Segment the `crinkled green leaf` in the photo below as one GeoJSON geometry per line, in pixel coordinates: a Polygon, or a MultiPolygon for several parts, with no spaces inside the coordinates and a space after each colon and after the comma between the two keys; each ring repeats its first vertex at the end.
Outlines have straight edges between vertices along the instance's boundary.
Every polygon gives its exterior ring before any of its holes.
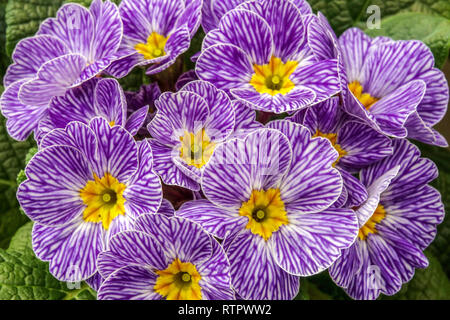
{"type": "Polygon", "coordinates": [[[402,289],[398,293],[391,297],[381,297],[384,299],[415,300],[450,300],[450,282],[438,260],[431,253],[427,252],[426,254],[429,261],[429,266],[425,269],[416,269],[413,279],[409,282],[403,285],[402,289]]]}
{"type": "Polygon", "coordinates": [[[10,59],[6,51],[6,20],[5,22],[6,5],[8,0],[0,0],[0,83],[3,83],[3,77],[9,64],[10,64],[10,59]]]}
{"type": "Polygon", "coordinates": [[[435,58],[435,63],[437,67],[442,68],[448,56],[450,48],[450,20],[440,16],[421,13],[401,13],[382,19],[380,29],[365,30],[371,36],[387,36],[396,40],[406,40],[415,39],[423,41],[431,50],[435,58]]]}
{"type": "Polygon", "coordinates": [[[48,272],[48,263],[39,260],[35,255],[31,247],[31,238],[32,222],[29,222],[17,231],[11,241],[8,250],[0,249],[0,300],[58,300],[62,299],[75,300],[92,300],[96,298],[94,292],[89,288],[87,284],[82,283],[76,288],[74,284],[68,284],[57,280],[48,272]],[[73,289],[68,288],[72,285],[73,289]]]}

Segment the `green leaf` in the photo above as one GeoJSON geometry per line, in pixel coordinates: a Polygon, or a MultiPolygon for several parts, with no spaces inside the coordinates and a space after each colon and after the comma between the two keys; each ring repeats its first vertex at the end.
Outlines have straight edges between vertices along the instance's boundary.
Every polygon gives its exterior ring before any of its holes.
{"type": "Polygon", "coordinates": [[[9,137],[5,128],[5,119],[0,116],[0,248],[4,248],[8,246],[10,239],[18,228],[28,221],[28,218],[19,212],[19,205],[16,199],[16,177],[20,170],[24,168],[25,164],[25,156],[30,148],[36,145],[31,138],[24,142],[18,142],[9,137]]]}
{"type": "Polygon", "coordinates": [[[448,18],[450,18],[450,4],[448,0],[330,0],[308,0],[314,11],[321,11],[328,19],[335,32],[339,35],[347,29],[355,26],[364,29],[367,21],[371,14],[367,14],[367,8],[372,5],[377,5],[380,9],[380,14],[382,18],[402,12],[407,11],[421,12],[438,15],[448,18]]]}
{"type": "Polygon", "coordinates": [[[6,34],[6,49],[8,54],[11,55],[18,41],[24,38],[34,35],[37,31],[41,22],[48,17],[55,16],[56,12],[63,2],[63,0],[9,0],[6,9],[6,21],[7,25],[6,34]]]}
{"type": "Polygon", "coordinates": [[[310,0],[309,2],[314,10],[322,12],[328,19],[332,27],[339,36],[342,33],[348,28],[358,26],[360,27],[365,25],[365,21],[371,16],[366,11],[368,6],[372,5],[376,5],[380,7],[380,11],[381,17],[383,17],[394,14],[411,6],[414,2],[414,0],[352,0],[310,0]]]}
{"type": "Polygon", "coordinates": [[[444,65],[450,49],[450,20],[440,16],[421,13],[401,13],[382,19],[380,29],[365,30],[365,32],[371,36],[387,36],[395,40],[406,40],[415,39],[423,41],[431,50],[435,58],[435,65],[440,68],[444,65]]]}
{"type": "Polygon", "coordinates": [[[183,54],[184,62],[184,67],[183,71],[185,72],[191,69],[194,69],[195,65],[191,60],[191,57],[195,54],[202,50],[201,49],[202,43],[205,36],[205,34],[202,28],[200,27],[197,32],[191,40],[189,49],[183,54]]]}
{"type": "Polygon", "coordinates": [[[6,23],[5,19],[6,7],[8,0],[0,0],[0,83],[3,83],[3,77],[9,64],[10,64],[10,59],[8,55],[7,54],[5,46],[6,44],[6,23]]]}
{"type": "Polygon", "coordinates": [[[410,7],[405,10],[416,12],[421,12],[431,14],[439,15],[444,17],[450,20],[450,2],[447,0],[416,0],[410,7]]]}
{"type": "Polygon", "coordinates": [[[431,253],[427,252],[426,254],[429,260],[429,266],[425,269],[416,269],[413,279],[408,283],[404,284],[402,288],[398,293],[391,297],[383,296],[382,299],[417,300],[450,300],[450,282],[443,270],[441,265],[439,262],[431,253]]]}
{"type": "Polygon", "coordinates": [[[36,257],[31,247],[31,238],[32,222],[29,222],[17,231],[11,241],[8,250],[0,249],[0,300],[58,300],[62,299],[67,300],[94,300],[96,296],[86,283],[81,283],[78,288],[70,289],[67,283],[61,282],[54,278],[48,271],[48,263],[40,260],[36,257]]]}

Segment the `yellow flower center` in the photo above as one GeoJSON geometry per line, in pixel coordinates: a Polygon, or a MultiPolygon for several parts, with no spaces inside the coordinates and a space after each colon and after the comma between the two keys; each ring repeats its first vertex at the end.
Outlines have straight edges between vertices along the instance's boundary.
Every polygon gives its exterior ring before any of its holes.
{"type": "Polygon", "coordinates": [[[249,220],[246,228],[251,230],[252,233],[259,235],[266,240],[269,239],[273,232],[277,231],[282,225],[288,224],[287,212],[286,212],[284,204],[281,198],[279,189],[268,189],[267,191],[261,190],[253,190],[249,200],[247,202],[243,203],[239,211],[239,215],[248,217],[249,220]]]}
{"type": "Polygon", "coordinates": [[[192,263],[186,262],[182,262],[177,258],[164,270],[157,270],[154,272],[159,276],[153,289],[159,294],[169,300],[202,300],[201,286],[199,284],[201,277],[196,268],[192,263]]]}
{"type": "Polygon", "coordinates": [[[357,81],[352,82],[348,84],[349,89],[367,110],[369,110],[372,106],[375,103],[380,99],[373,97],[368,93],[364,93],[362,85],[357,81]]]}
{"type": "Polygon", "coordinates": [[[193,166],[200,168],[204,166],[208,162],[212,155],[215,147],[215,143],[211,142],[204,129],[197,131],[196,134],[185,131],[184,136],[180,137],[181,144],[180,151],[180,156],[188,165],[193,166]]]}
{"type": "Polygon", "coordinates": [[[273,96],[279,93],[286,94],[293,89],[295,85],[288,77],[294,72],[298,65],[298,62],[294,61],[288,61],[284,64],[280,58],[272,56],[272,57],[268,64],[262,65],[254,65],[254,73],[249,83],[260,93],[267,93],[273,96]]]}
{"type": "Polygon", "coordinates": [[[373,234],[377,233],[376,226],[376,224],[380,223],[385,217],[386,216],[386,212],[384,208],[381,204],[379,204],[376,209],[372,216],[369,219],[359,230],[359,232],[358,236],[361,240],[365,240],[370,233],[374,233],[373,234]]]}
{"type": "Polygon", "coordinates": [[[333,133],[323,133],[317,129],[315,135],[314,133],[313,137],[322,137],[326,138],[330,141],[332,145],[338,153],[339,155],[337,160],[333,163],[333,168],[343,156],[347,154],[347,153],[340,145],[336,143],[337,141],[337,134],[333,133]]]}
{"type": "Polygon", "coordinates": [[[167,42],[170,36],[165,37],[155,32],[151,32],[153,33],[147,38],[147,43],[139,43],[135,46],[135,50],[139,53],[143,55],[146,60],[154,59],[161,56],[165,55],[164,49],[167,42]]]}
{"type": "Polygon", "coordinates": [[[111,223],[117,216],[126,214],[124,206],[125,200],[123,196],[126,186],[118,181],[118,180],[108,173],[106,173],[100,180],[94,173],[94,181],[88,181],[84,188],[80,190],[80,195],[86,207],[83,213],[83,219],[88,222],[97,223],[102,223],[104,229],[108,230],[111,223]]]}

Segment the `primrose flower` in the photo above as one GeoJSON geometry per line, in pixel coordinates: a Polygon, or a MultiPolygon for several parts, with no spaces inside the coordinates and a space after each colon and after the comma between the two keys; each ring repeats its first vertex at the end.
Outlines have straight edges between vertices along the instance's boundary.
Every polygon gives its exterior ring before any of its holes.
{"type": "Polygon", "coordinates": [[[166,299],[171,300],[234,300],[234,294],[231,288],[230,277],[230,267],[224,251],[220,244],[195,223],[178,217],[170,217],[160,214],[144,214],[137,219],[134,226],[135,231],[126,231],[118,234],[112,238],[109,250],[100,254],[98,259],[99,271],[106,280],[99,289],[98,298],[108,300],[123,300],[127,299],[152,300],[166,299]]]}
{"type": "Polygon", "coordinates": [[[170,185],[176,185],[196,191],[200,189],[199,184],[204,165],[209,161],[217,145],[236,134],[244,134],[263,125],[254,121],[255,111],[248,112],[245,107],[237,103],[233,104],[226,94],[205,81],[192,81],[185,85],[181,90],[176,93],[167,92],[162,94],[155,103],[158,110],[156,115],[148,126],[148,130],[153,138],[149,140],[154,153],[154,169],[161,177],[164,183],[170,185]]]}
{"type": "Polygon", "coordinates": [[[28,179],[19,186],[17,197],[25,213],[35,222],[32,234],[33,248],[39,258],[50,263],[50,272],[60,281],[80,281],[92,277],[97,271],[96,259],[100,252],[107,249],[110,238],[118,232],[129,229],[136,218],[143,213],[157,212],[162,196],[160,178],[152,171],[152,152],[148,143],[144,141],[138,144],[122,126],[111,126],[104,118],[95,118],[87,125],[76,121],[69,123],[65,129],[55,129],[45,136],[41,144],[41,150],[31,160],[25,170],[28,179]]]}
{"type": "Polygon", "coordinates": [[[362,182],[367,188],[369,195],[368,200],[356,210],[360,227],[357,240],[351,247],[343,251],[341,256],[329,269],[330,274],[334,281],[346,291],[353,299],[376,299],[380,293],[392,295],[399,291],[403,283],[408,282],[413,276],[415,268],[424,268],[428,266],[428,261],[423,251],[434,239],[436,232],[436,226],[444,219],[444,209],[439,192],[427,184],[438,176],[437,168],[431,160],[420,157],[419,149],[406,140],[393,140],[394,154],[386,158],[366,169],[362,169],[360,176],[362,182]]]}
{"type": "Polygon", "coordinates": [[[202,189],[207,199],[192,201],[183,204],[176,215],[195,221],[216,237],[224,239],[223,245],[231,264],[232,284],[237,294],[244,299],[292,299],[297,294],[299,287],[299,276],[308,276],[326,269],[340,256],[341,250],[350,246],[357,236],[358,222],[353,209],[329,208],[341,194],[342,182],[339,172],[331,166],[339,156],[327,140],[320,137],[312,138],[308,129],[289,121],[273,121],[269,129],[259,129],[241,139],[229,140],[217,148],[212,158],[205,167],[202,178],[202,189]]]}
{"type": "Polygon", "coordinates": [[[41,141],[44,136],[53,129],[60,128],[64,128],[72,121],[78,121],[87,124],[95,117],[100,116],[107,120],[111,126],[116,125],[122,126],[134,136],[143,125],[148,113],[148,106],[143,106],[128,116],[127,103],[123,91],[119,83],[113,79],[102,79],[94,78],[89,81],[84,83],[79,87],[68,90],[64,96],[54,98],[50,104],[48,111],[48,116],[40,122],[36,134],[36,140],[41,141]]]}
{"type": "Polygon", "coordinates": [[[7,118],[7,128],[10,135],[17,140],[25,140],[38,125],[40,121],[46,117],[48,107],[52,98],[56,96],[63,96],[69,88],[73,88],[94,77],[106,69],[112,61],[118,58],[117,53],[122,37],[123,29],[117,6],[109,1],[94,0],[89,10],[79,4],[66,4],[59,9],[56,18],[49,18],[42,23],[39,30],[35,36],[21,40],[17,45],[12,56],[14,62],[8,69],[4,79],[5,91],[1,99],[2,114],[7,118]]]}
{"type": "Polygon", "coordinates": [[[191,39],[200,25],[202,0],[123,0],[119,6],[120,15],[124,25],[124,33],[122,42],[119,50],[124,58],[114,62],[108,70],[111,75],[120,78],[126,76],[134,67],[152,65],[147,69],[147,74],[155,74],[167,68],[174,63],[178,56],[183,53],[189,48],[191,39]]]}
{"type": "MultiPolygon", "coordinates": [[[[122,38],[123,27],[117,6],[110,1],[94,0],[91,5],[89,10],[80,5],[71,3],[63,6],[58,10],[56,18],[48,18],[42,23],[36,36],[25,39],[19,42],[13,54],[13,63],[9,68],[4,80],[5,86],[9,86],[21,80],[20,89],[14,88],[21,103],[26,106],[30,106],[31,110],[21,110],[21,113],[28,113],[36,107],[42,114],[52,97],[64,95],[67,89],[75,87],[99,74],[107,68],[118,56],[117,52],[122,38]]],[[[29,121],[36,121],[37,115],[33,114],[29,121]]]]}
{"type": "Polygon", "coordinates": [[[308,37],[314,32],[306,28],[311,17],[302,14],[295,4],[287,0],[264,0],[262,1],[248,1],[223,15],[217,28],[207,33],[202,45],[202,52],[197,61],[196,72],[199,78],[210,82],[243,102],[251,108],[263,111],[279,113],[298,110],[327,99],[340,91],[338,76],[338,59],[320,59],[310,50],[308,37]]]}
{"type": "Polygon", "coordinates": [[[360,204],[367,199],[367,194],[365,189],[358,180],[350,174],[358,172],[362,168],[366,167],[392,154],[392,148],[390,139],[369,126],[359,122],[359,119],[350,117],[342,111],[339,105],[339,97],[334,97],[313,107],[300,111],[290,119],[294,122],[299,123],[307,127],[310,131],[313,137],[320,136],[328,139],[339,154],[338,158],[333,165],[339,170],[342,176],[344,184],[344,189],[350,188],[351,192],[343,189],[344,197],[341,201],[346,200],[348,207],[352,207],[360,204]]]}
{"type": "Polygon", "coordinates": [[[420,41],[413,40],[403,41],[394,41],[389,38],[383,37],[370,38],[362,31],[356,28],[348,29],[337,39],[331,28],[323,27],[329,25],[325,17],[321,16],[311,23],[311,29],[317,30],[312,36],[311,47],[313,51],[326,57],[338,57],[340,61],[340,75],[345,103],[344,108],[346,112],[364,121],[380,132],[393,137],[402,138],[408,137],[430,144],[441,146],[448,146],[445,138],[432,128],[437,123],[442,119],[446,112],[449,99],[449,91],[447,82],[442,71],[434,67],[434,58],[432,53],[426,45],[420,41]]]}

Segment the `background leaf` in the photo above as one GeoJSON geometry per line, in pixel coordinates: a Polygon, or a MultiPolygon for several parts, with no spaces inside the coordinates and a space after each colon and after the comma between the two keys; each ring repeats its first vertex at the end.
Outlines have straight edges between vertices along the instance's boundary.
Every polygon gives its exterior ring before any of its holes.
{"type": "Polygon", "coordinates": [[[435,58],[435,64],[438,68],[442,68],[448,56],[450,48],[450,20],[441,16],[410,12],[408,13],[402,13],[382,19],[381,25],[381,29],[364,30],[367,34],[373,37],[378,36],[387,36],[395,40],[406,40],[415,39],[423,41],[431,50],[435,58]]]}
{"type": "Polygon", "coordinates": [[[314,11],[321,11],[329,20],[331,25],[337,34],[339,35],[347,29],[351,27],[359,27],[365,30],[366,26],[365,23],[370,15],[366,13],[367,7],[371,5],[377,5],[380,9],[381,18],[385,18],[396,13],[408,11],[421,12],[439,15],[450,19],[450,4],[448,0],[330,0],[308,0],[314,11]]]}

